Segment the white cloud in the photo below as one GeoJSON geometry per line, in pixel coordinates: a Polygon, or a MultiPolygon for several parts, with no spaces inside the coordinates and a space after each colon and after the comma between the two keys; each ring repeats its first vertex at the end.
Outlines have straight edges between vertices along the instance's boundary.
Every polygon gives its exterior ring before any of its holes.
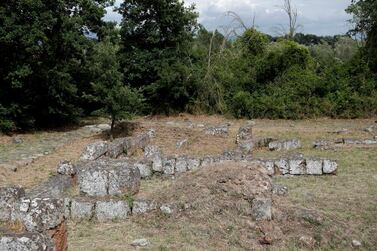
{"type": "MultiPolygon", "coordinates": [[[[288,22],[284,13],[278,8],[283,4],[283,0],[192,0],[185,0],[186,4],[195,4],[200,15],[199,20],[204,26],[211,30],[228,24],[230,20],[223,14],[227,11],[233,11],[239,14],[247,25],[251,25],[255,13],[256,18],[256,24],[259,29],[265,32],[273,34],[273,28],[280,25],[284,25],[288,22]]],[[[350,4],[350,0],[292,0],[299,11],[299,23],[302,24],[304,33],[311,33],[321,35],[332,35],[345,33],[349,28],[346,21],[351,18],[344,11],[346,7],[350,4]]],[[[120,21],[121,17],[110,10],[106,18],[107,20],[120,21]]],[[[119,4],[121,0],[116,1],[119,4]]]]}

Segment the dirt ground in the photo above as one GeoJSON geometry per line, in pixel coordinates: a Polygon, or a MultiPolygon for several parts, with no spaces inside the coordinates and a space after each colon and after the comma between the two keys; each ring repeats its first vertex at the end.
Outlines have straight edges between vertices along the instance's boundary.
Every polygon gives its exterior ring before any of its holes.
{"type": "MultiPolygon", "coordinates": [[[[270,137],[280,139],[298,138],[302,141],[303,147],[296,151],[312,157],[326,157],[339,160],[339,169],[336,176],[289,177],[274,177],[272,182],[286,185],[289,189],[289,194],[282,198],[276,198],[275,203],[283,212],[295,212],[302,208],[310,209],[324,219],[320,222],[301,222],[292,220],[292,225],[280,226],[284,234],[290,237],[275,246],[260,246],[252,240],[258,240],[259,236],[253,234],[246,220],[240,223],[235,215],[225,214],[226,220],[221,221],[221,217],[212,217],[201,212],[205,217],[197,217],[191,222],[184,217],[172,218],[157,215],[151,218],[131,219],[124,222],[116,222],[101,224],[86,222],[78,224],[70,222],[69,231],[69,250],[133,250],[129,244],[135,239],[146,238],[152,242],[146,250],[249,250],[253,249],[288,250],[314,249],[321,250],[353,250],[351,243],[353,239],[361,241],[363,250],[375,250],[377,243],[377,146],[343,146],[330,151],[314,150],[311,143],[317,139],[335,139],[339,138],[372,139],[377,134],[364,131],[368,126],[375,124],[376,119],[341,120],[319,119],[297,121],[275,120],[257,120],[253,133],[255,137],[270,137]],[[296,235],[297,231],[314,238],[317,244],[313,246],[303,245],[303,241],[296,235]],[[335,133],[343,129],[348,129],[345,134],[335,133]]],[[[193,116],[184,114],[176,117],[151,117],[137,119],[140,126],[134,133],[152,128],[156,129],[156,136],[153,143],[161,147],[165,154],[184,154],[198,156],[217,154],[234,147],[234,141],[237,130],[246,121],[240,120],[231,120],[218,116],[193,116]],[[203,135],[203,127],[230,123],[230,136],[223,138],[203,135]],[[176,148],[176,143],[185,139],[189,143],[180,149],[176,148]]],[[[30,187],[46,179],[55,172],[57,163],[62,159],[77,160],[86,144],[106,137],[106,135],[94,135],[78,139],[68,143],[49,154],[38,159],[30,165],[20,169],[16,173],[0,169],[0,186],[14,184],[30,187]]],[[[174,180],[166,180],[154,179],[142,182],[141,192],[150,194],[159,193],[168,196],[173,194],[183,201],[198,196],[196,192],[191,193],[186,184],[193,184],[201,177],[211,175],[203,169],[196,173],[190,173],[174,180]]],[[[271,157],[280,156],[288,152],[271,152],[266,149],[259,149],[253,154],[257,157],[271,157]]],[[[1,149],[5,155],[8,147],[12,145],[12,137],[0,136],[1,149]]]]}

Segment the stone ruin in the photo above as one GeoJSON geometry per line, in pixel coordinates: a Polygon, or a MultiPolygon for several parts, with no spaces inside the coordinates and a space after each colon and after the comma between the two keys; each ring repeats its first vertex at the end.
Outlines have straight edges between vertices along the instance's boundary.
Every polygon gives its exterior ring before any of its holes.
{"type": "MultiPolygon", "coordinates": [[[[301,155],[294,155],[270,160],[253,158],[252,153],[255,143],[252,136],[253,123],[249,123],[239,129],[236,139],[236,148],[232,151],[227,151],[220,155],[200,157],[186,156],[167,156],[156,146],[151,145],[151,140],[155,134],[154,130],[132,137],[116,139],[112,142],[101,141],[88,145],[77,163],[62,160],[57,169],[57,174],[44,183],[26,192],[23,188],[16,187],[0,188],[0,221],[20,225],[19,231],[11,231],[9,227],[0,228],[0,250],[67,250],[67,231],[66,224],[67,220],[77,221],[90,220],[101,222],[126,219],[133,215],[137,216],[157,209],[164,214],[170,214],[174,212],[174,206],[170,204],[159,204],[152,200],[136,199],[131,202],[129,198],[139,193],[141,180],[154,176],[161,177],[171,177],[219,163],[238,162],[265,169],[269,175],[312,175],[335,174],[338,168],[336,160],[307,158],[301,155]],[[145,155],[138,159],[131,157],[141,149],[145,155]],[[72,194],[77,189],[78,193],[72,194]]],[[[251,204],[254,220],[271,220],[272,204],[271,198],[254,199],[251,204]]],[[[224,136],[228,134],[228,126],[209,130],[211,135],[218,136],[224,136]]],[[[283,195],[287,193],[287,188],[282,186],[274,185],[267,189],[272,193],[283,195]]],[[[298,142],[294,141],[293,145],[298,146],[298,142]]],[[[284,149],[287,143],[282,143],[284,149]]]]}

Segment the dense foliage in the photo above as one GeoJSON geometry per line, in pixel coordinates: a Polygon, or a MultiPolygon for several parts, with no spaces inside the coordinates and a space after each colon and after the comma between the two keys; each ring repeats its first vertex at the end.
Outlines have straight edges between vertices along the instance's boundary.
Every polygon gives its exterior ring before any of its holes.
{"type": "Polygon", "coordinates": [[[193,6],[188,7],[179,0],[138,0],[124,1],[118,10],[124,16],[119,30],[115,24],[104,22],[105,8],[113,4],[113,0],[58,0],[54,1],[32,0],[10,0],[0,2],[0,130],[6,131],[64,125],[76,121],[82,116],[94,113],[109,116],[113,125],[117,120],[130,118],[139,113],[157,113],[190,112],[230,114],[236,117],[296,119],[323,116],[351,118],[377,115],[377,1],[353,1],[347,11],[353,15],[355,27],[349,33],[360,39],[353,39],[349,36],[322,37],[314,35],[298,33],[290,39],[286,37],[272,37],[247,26],[241,35],[223,34],[217,31],[210,32],[197,23],[197,15],[193,6]]]}

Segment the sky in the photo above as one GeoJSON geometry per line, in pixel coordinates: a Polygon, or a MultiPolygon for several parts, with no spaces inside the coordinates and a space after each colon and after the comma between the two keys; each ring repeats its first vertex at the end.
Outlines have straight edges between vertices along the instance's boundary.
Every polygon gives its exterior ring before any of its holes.
{"type": "MultiPolygon", "coordinates": [[[[279,35],[276,27],[286,26],[288,21],[286,14],[279,8],[283,5],[283,0],[185,0],[186,5],[195,4],[199,15],[199,22],[205,26],[209,30],[219,29],[220,30],[224,27],[229,25],[232,19],[224,14],[228,11],[233,11],[239,15],[247,26],[251,26],[253,22],[253,18],[255,15],[255,24],[258,29],[266,33],[273,35],[279,35]]],[[[344,11],[350,3],[350,0],[291,0],[299,12],[298,22],[301,26],[299,31],[307,34],[328,35],[344,34],[351,28],[347,21],[351,17],[344,11]]],[[[109,9],[105,19],[119,22],[121,18],[118,14],[109,9]]],[[[122,0],[117,0],[118,5],[122,0]]]]}

